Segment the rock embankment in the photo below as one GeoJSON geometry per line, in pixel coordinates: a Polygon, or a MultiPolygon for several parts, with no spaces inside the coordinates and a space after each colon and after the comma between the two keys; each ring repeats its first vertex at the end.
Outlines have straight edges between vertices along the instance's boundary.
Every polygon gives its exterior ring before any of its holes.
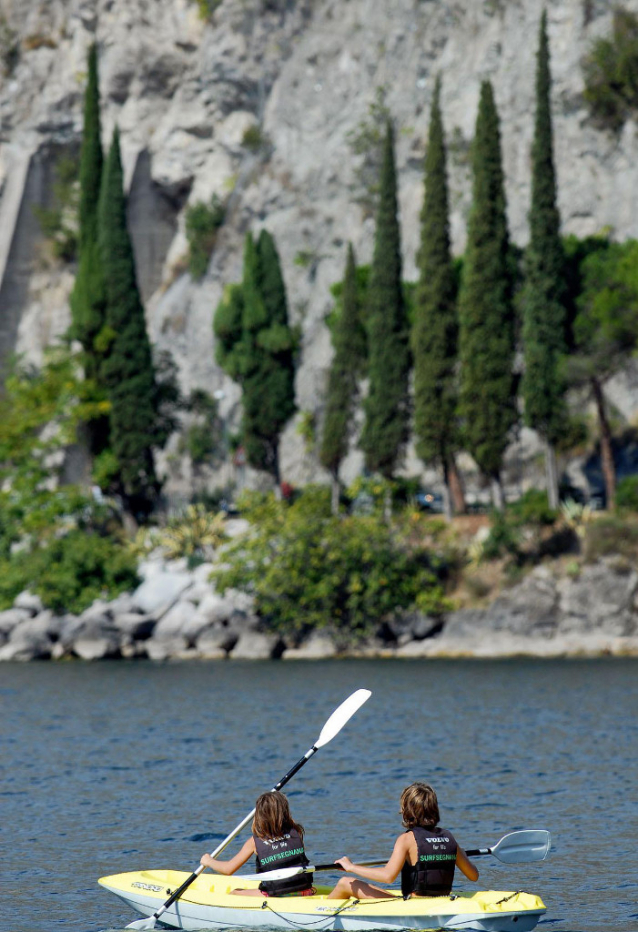
{"type": "Polygon", "coordinates": [[[0,660],[11,661],[75,658],[85,660],[148,658],[155,661],[194,659],[324,659],[340,656],[413,658],[538,656],[547,657],[621,655],[638,657],[638,572],[611,559],[584,567],[577,577],[556,578],[544,567],[537,568],[518,585],[504,592],[487,608],[458,610],[439,620],[412,612],[380,625],[375,635],[358,647],[347,650],[328,632],[317,631],[301,642],[266,630],[254,609],[251,597],[237,590],[219,594],[209,578],[213,564],[203,564],[188,572],[183,561],[169,563],[157,558],[141,565],[142,583],[135,592],[122,595],[111,601],[95,601],[82,615],[57,615],[44,608],[39,597],[24,591],[10,609],[0,613],[0,660]]]}

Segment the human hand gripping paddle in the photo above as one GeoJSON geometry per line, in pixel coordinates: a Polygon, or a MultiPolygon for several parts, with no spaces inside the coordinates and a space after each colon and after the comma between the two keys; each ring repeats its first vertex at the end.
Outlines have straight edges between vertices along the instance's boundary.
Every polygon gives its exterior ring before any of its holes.
{"type": "MultiPolygon", "coordinates": [[[[510,833],[501,838],[494,846],[465,851],[467,855],[471,857],[490,855],[507,864],[538,861],[547,858],[551,845],[551,836],[549,832],[544,830],[524,830],[510,833]]],[[[256,879],[269,881],[286,879],[300,873],[334,870],[332,871],[345,870],[341,865],[334,863],[311,866],[284,868],[252,875],[240,875],[242,880],[256,879]]],[[[386,864],[385,860],[356,862],[359,866],[370,867],[386,864]]]]}
{"type": "MultiPolygon", "coordinates": [[[[331,741],[341,730],[348,721],[369,698],[372,693],[366,689],[359,689],[352,694],[336,709],[325,723],[317,740],[306,753],[285,775],[273,788],[272,792],[279,791],[319,749],[331,741]]],[[[151,917],[132,922],[126,928],[146,930],[155,928],[156,922],[161,916],[184,892],[205,868],[201,864],[151,917]]],[[[220,844],[212,853],[211,857],[216,858],[251,820],[256,812],[254,808],[220,844]]]]}

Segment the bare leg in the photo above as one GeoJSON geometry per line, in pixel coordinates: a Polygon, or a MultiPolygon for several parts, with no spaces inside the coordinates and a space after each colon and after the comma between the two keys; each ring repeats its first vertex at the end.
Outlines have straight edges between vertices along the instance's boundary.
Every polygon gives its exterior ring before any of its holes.
{"type": "Polygon", "coordinates": [[[347,899],[353,897],[359,899],[367,899],[394,898],[395,895],[384,889],[353,877],[342,877],[327,898],[338,899],[347,899]]]}

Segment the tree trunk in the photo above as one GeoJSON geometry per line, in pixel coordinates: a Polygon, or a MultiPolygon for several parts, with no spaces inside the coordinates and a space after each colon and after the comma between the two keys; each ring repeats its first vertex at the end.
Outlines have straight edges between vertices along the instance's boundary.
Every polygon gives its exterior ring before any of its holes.
{"type": "Polygon", "coordinates": [[[333,516],[337,516],[339,514],[340,492],[340,483],[336,472],[331,474],[331,511],[333,516]]]}
{"type": "Polygon", "coordinates": [[[491,477],[491,489],[492,503],[495,510],[500,511],[504,511],[505,500],[501,480],[499,475],[491,477]]]}
{"type": "Polygon", "coordinates": [[[466,506],[462,478],[457,466],[453,453],[450,457],[448,465],[448,475],[449,489],[452,502],[452,507],[454,514],[464,514],[466,510],[466,506]]]}
{"type": "Polygon", "coordinates": [[[392,516],[392,489],[388,483],[384,496],[384,518],[387,523],[390,523],[392,516]]]}
{"type": "Polygon", "coordinates": [[[548,503],[551,509],[557,510],[559,505],[558,469],[555,450],[552,444],[548,441],[544,439],[545,453],[545,462],[548,503]]]}
{"type": "Polygon", "coordinates": [[[616,474],[613,456],[611,431],[606,412],[606,408],[601,384],[596,378],[592,378],[591,384],[598,415],[600,435],[602,469],[605,486],[608,510],[613,510],[615,506],[616,474]]]}

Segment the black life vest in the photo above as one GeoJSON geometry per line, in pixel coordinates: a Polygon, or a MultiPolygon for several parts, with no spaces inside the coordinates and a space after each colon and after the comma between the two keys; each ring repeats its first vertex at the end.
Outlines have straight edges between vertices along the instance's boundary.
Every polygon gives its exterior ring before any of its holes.
{"type": "Polygon", "coordinates": [[[416,865],[411,865],[407,859],[401,871],[402,894],[406,898],[413,893],[422,896],[445,896],[451,892],[455,868],[457,845],[456,841],[451,833],[439,827],[427,828],[417,826],[409,830],[413,833],[418,848],[418,859],[416,865]]]}
{"type": "MultiPolygon", "coordinates": [[[[305,866],[310,863],[306,856],[302,838],[297,830],[293,828],[281,837],[272,839],[263,839],[253,834],[256,852],[256,872],[260,873],[286,867],[305,866]]],[[[279,896],[309,889],[312,885],[313,877],[312,873],[300,873],[285,880],[262,881],[259,886],[260,890],[272,896],[279,896]]]]}

